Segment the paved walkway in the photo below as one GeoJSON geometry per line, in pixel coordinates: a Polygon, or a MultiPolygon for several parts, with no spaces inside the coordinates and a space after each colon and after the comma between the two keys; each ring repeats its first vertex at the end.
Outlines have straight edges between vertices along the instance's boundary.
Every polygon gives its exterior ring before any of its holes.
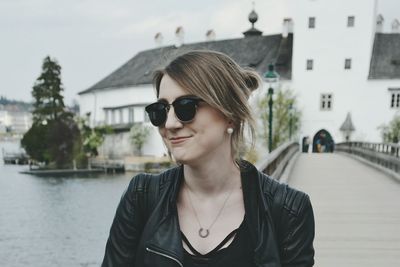
{"type": "Polygon", "coordinates": [[[289,184],[294,187],[306,192],[310,195],[314,210],[316,226],[315,250],[316,248],[315,267],[400,267],[400,183],[357,161],[341,154],[333,154],[300,154],[289,179],[289,184]]]}

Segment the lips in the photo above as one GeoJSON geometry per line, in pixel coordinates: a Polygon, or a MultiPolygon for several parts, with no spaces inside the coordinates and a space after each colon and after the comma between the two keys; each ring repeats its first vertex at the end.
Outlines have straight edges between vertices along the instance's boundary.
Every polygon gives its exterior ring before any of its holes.
{"type": "Polygon", "coordinates": [[[190,138],[190,136],[185,136],[181,137],[173,137],[169,138],[170,143],[174,145],[177,144],[183,143],[184,142],[190,138]]]}

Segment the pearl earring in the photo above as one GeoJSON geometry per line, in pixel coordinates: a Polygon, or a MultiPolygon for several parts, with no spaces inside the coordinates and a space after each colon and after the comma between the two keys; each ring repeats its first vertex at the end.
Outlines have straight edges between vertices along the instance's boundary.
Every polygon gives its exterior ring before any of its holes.
{"type": "Polygon", "coordinates": [[[234,128],[229,127],[228,129],[227,127],[227,132],[228,134],[232,134],[234,130],[232,129],[234,128]]]}

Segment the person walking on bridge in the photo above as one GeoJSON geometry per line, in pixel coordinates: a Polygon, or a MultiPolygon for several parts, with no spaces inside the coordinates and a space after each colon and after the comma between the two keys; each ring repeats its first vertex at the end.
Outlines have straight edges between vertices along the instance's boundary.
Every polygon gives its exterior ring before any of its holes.
{"type": "Polygon", "coordinates": [[[256,72],[242,68],[228,56],[222,53],[204,50],[188,52],[176,57],[163,69],[155,72],[154,78],[157,100],[145,108],[152,124],[156,126],[168,150],[178,166],[156,175],[143,173],[134,177],[122,197],[116,212],[107,242],[102,266],[134,266],[138,267],[199,266],[231,266],[308,267],[314,265],[314,220],[312,207],[308,195],[278,182],[259,171],[251,164],[240,157],[244,144],[245,129],[249,129],[250,136],[255,136],[254,121],[248,99],[252,91],[261,86],[261,80],[256,72]]]}

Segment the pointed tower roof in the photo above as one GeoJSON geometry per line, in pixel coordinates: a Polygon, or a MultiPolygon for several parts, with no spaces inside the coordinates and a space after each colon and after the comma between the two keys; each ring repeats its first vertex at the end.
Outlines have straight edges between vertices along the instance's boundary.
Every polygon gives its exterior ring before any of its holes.
{"type": "Polygon", "coordinates": [[[354,131],[355,129],[355,128],[352,121],[351,116],[352,115],[348,112],[345,120],[341,126],[340,129],[340,131],[354,131]]]}

